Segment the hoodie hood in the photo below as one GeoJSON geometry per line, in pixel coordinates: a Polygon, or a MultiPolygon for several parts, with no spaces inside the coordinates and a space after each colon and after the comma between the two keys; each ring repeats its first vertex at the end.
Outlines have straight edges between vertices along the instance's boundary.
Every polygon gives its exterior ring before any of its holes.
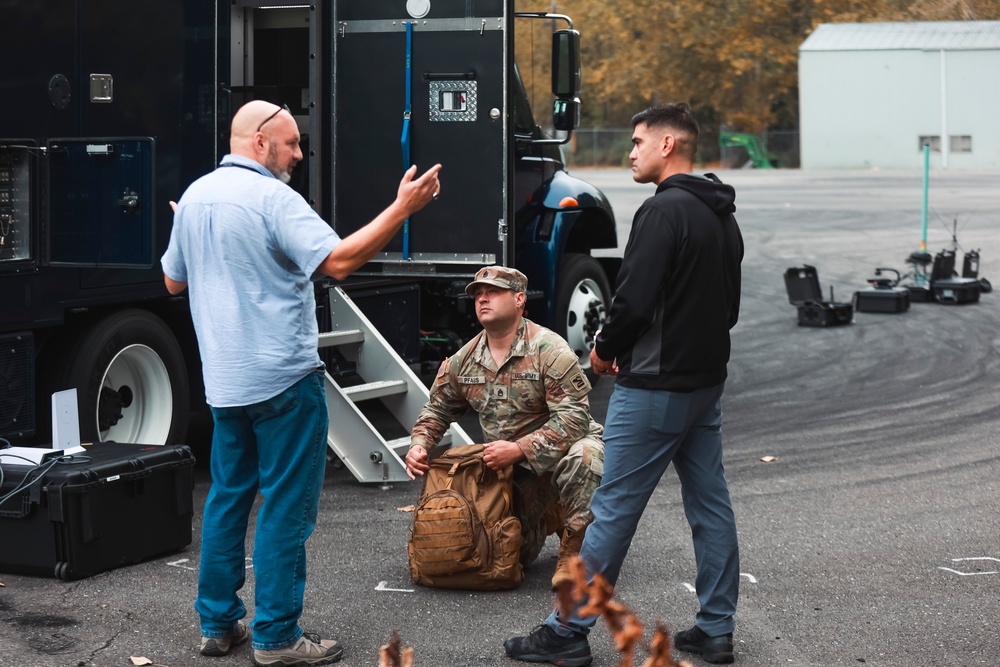
{"type": "Polygon", "coordinates": [[[685,173],[671,176],[664,180],[657,188],[657,193],[673,187],[682,189],[697,197],[719,215],[729,215],[735,212],[735,191],[732,186],[722,183],[714,174],[708,173],[703,176],[685,173]]]}

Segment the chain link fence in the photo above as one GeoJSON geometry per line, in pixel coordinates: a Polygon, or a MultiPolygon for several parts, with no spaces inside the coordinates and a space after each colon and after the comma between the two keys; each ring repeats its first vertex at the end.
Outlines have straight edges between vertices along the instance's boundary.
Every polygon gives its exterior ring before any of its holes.
{"type": "MultiPolygon", "coordinates": [[[[574,133],[570,142],[563,147],[564,156],[568,167],[629,167],[632,128],[579,128],[574,133]]],[[[779,168],[796,168],[800,167],[799,136],[798,131],[770,131],[761,136],[763,146],[773,166],[779,168]]],[[[740,147],[719,148],[718,144],[703,141],[698,154],[699,160],[704,160],[710,167],[732,169],[749,166],[750,158],[747,149],[740,147]]],[[[711,138],[703,136],[703,140],[711,138]]]]}

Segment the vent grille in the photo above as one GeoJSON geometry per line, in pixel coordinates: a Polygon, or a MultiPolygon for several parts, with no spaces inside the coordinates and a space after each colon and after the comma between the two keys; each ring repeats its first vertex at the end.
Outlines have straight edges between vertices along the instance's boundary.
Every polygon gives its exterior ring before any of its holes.
{"type": "Polygon", "coordinates": [[[33,351],[33,336],[29,333],[20,333],[0,337],[0,437],[26,437],[34,434],[35,428],[34,375],[32,371],[33,351]]]}

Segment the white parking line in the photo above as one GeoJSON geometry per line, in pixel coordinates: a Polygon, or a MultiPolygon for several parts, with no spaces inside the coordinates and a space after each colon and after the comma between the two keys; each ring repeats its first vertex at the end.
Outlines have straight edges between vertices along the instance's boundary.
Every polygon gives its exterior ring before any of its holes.
{"type": "Polygon", "coordinates": [[[191,571],[195,571],[195,568],[186,566],[181,564],[189,562],[189,559],[185,558],[174,561],[172,561],[165,563],[169,566],[187,570],[191,571]]]}
{"type": "MultiPolygon", "coordinates": [[[[968,572],[959,571],[948,567],[938,566],[939,569],[961,576],[968,576],[991,575],[1000,574],[1000,571],[968,572]]],[[[969,561],[992,561],[1000,563],[1000,558],[990,557],[967,557],[965,558],[952,558],[951,561],[955,563],[969,561]]]]}
{"type": "Polygon", "coordinates": [[[387,588],[387,581],[380,581],[375,588],[376,591],[397,592],[408,593],[412,593],[416,591],[413,589],[387,588]]]}
{"type": "Polygon", "coordinates": [[[991,575],[1000,573],[1000,572],[996,571],[980,572],[961,572],[950,568],[939,566],[938,569],[953,573],[960,576],[968,576],[987,575],[991,575]]]}
{"type": "MultiPolygon", "coordinates": [[[[755,584],[759,582],[754,576],[748,573],[740,573],[740,577],[745,577],[749,583],[755,584]]],[[[691,584],[686,582],[682,582],[682,586],[684,586],[689,592],[696,593],[696,588],[691,584]]]]}

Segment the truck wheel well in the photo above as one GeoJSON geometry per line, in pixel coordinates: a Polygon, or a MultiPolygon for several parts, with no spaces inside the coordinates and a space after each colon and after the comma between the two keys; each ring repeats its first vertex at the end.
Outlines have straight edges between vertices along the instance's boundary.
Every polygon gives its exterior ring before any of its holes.
{"type": "Polygon", "coordinates": [[[580,253],[589,254],[590,250],[597,248],[617,248],[617,235],[614,221],[609,219],[605,213],[597,209],[584,209],[574,223],[564,248],[564,253],[580,253]]]}

